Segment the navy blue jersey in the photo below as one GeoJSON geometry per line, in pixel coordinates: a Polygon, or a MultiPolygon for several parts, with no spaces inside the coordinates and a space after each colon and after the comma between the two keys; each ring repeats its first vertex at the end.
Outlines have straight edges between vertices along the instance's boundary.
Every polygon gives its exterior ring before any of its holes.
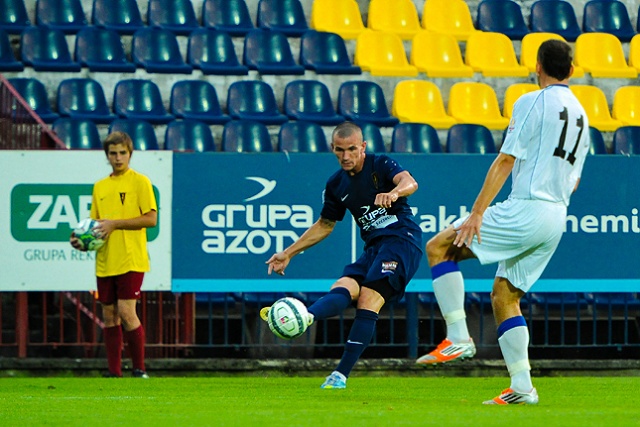
{"type": "Polygon", "coordinates": [[[322,217],[329,220],[338,221],[343,219],[348,208],[360,230],[361,237],[365,243],[365,247],[380,236],[397,236],[413,243],[422,251],[422,233],[414,218],[406,197],[400,197],[389,209],[374,205],[376,194],[389,192],[395,188],[393,178],[404,170],[396,161],[385,155],[366,154],[363,169],[353,176],[341,169],[329,178],[324,191],[322,217]]]}

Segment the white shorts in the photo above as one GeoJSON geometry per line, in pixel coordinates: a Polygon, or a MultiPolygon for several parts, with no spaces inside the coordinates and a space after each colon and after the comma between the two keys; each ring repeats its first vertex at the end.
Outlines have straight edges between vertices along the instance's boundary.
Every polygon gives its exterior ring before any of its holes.
{"type": "MultiPolygon", "coordinates": [[[[480,230],[482,243],[478,243],[476,235],[471,245],[470,249],[482,264],[499,263],[496,276],[508,279],[512,285],[526,293],[536,280],[541,276],[557,247],[564,231],[567,211],[566,206],[561,203],[555,203],[537,200],[509,199],[488,208],[483,215],[483,223],[480,230]]],[[[454,227],[458,227],[467,217],[454,221],[454,227]]]]}

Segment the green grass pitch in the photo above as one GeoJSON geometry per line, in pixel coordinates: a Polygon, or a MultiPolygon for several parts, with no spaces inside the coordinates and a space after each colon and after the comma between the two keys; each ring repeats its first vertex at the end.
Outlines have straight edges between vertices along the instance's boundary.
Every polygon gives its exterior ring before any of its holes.
{"type": "Polygon", "coordinates": [[[350,426],[490,426],[535,427],[572,426],[640,426],[640,377],[554,377],[534,378],[540,397],[539,405],[506,407],[481,405],[482,401],[493,397],[509,385],[507,378],[359,377],[355,375],[349,379],[347,390],[321,390],[322,377],[202,377],[196,378],[158,377],[147,380],[129,378],[117,379],[85,378],[0,378],[0,423],[3,427],[16,426],[152,426],[156,427],[171,426],[350,426]]]}

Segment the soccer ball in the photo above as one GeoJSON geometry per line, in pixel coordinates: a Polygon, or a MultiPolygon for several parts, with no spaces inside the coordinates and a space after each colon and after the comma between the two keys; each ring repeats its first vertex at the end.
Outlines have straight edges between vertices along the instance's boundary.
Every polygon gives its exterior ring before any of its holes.
{"type": "Polygon", "coordinates": [[[268,325],[272,332],[277,336],[284,339],[293,339],[303,335],[308,326],[308,320],[309,314],[305,305],[297,299],[289,297],[278,299],[271,307],[268,314],[268,325]]]}
{"type": "Polygon", "coordinates": [[[79,223],[73,231],[76,238],[81,242],[82,248],[91,251],[95,251],[102,247],[104,243],[103,239],[97,237],[93,229],[95,227],[100,223],[90,218],[86,218],[79,223]]]}

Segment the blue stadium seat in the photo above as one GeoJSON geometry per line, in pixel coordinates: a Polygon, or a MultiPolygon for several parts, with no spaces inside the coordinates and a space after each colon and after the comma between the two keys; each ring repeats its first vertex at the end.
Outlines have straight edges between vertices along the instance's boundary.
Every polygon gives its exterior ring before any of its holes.
{"type": "Polygon", "coordinates": [[[260,74],[283,75],[300,75],[304,74],[304,67],[295,63],[287,37],[282,32],[260,29],[254,29],[247,34],[244,41],[243,62],[250,70],[257,70],[260,74]]]}
{"type": "Polygon", "coordinates": [[[27,27],[31,26],[31,22],[28,15],[25,4],[23,0],[4,0],[1,5],[0,10],[0,28],[10,34],[19,34],[27,27]]]}
{"type": "Polygon", "coordinates": [[[96,123],[91,120],[66,117],[62,117],[53,122],[52,129],[65,145],[69,149],[85,149],[98,150],[103,148],[96,123]]]}
{"type": "Polygon", "coordinates": [[[520,40],[530,32],[526,24],[519,4],[511,0],[483,0],[478,6],[476,25],[476,29],[487,32],[498,32],[506,35],[512,40],[520,40]]]}
{"type": "Polygon", "coordinates": [[[621,126],[614,132],[613,141],[614,154],[631,155],[640,155],[640,126],[621,126]]]}
{"type": "Polygon", "coordinates": [[[613,34],[622,42],[628,42],[636,35],[636,31],[634,30],[625,4],[616,0],[591,0],[585,4],[583,16],[583,32],[587,33],[592,32],[601,32],[613,34]]]}
{"type": "Polygon", "coordinates": [[[596,128],[590,125],[589,129],[590,139],[590,143],[589,154],[595,155],[596,154],[607,154],[607,150],[602,133],[596,128]]]}
{"type": "Polygon", "coordinates": [[[302,35],[300,45],[300,62],[306,69],[314,71],[317,74],[362,74],[361,68],[353,64],[349,56],[344,40],[337,33],[323,32],[309,30],[302,35]]]}
{"type": "Polygon", "coordinates": [[[400,123],[395,126],[392,134],[391,147],[391,152],[400,153],[415,153],[424,154],[441,153],[442,150],[437,132],[431,125],[422,123],[400,123]]]}
{"type": "Polygon", "coordinates": [[[99,82],[90,78],[73,78],[60,81],[58,88],[57,97],[57,107],[58,113],[62,116],[67,116],[72,118],[92,120],[96,123],[111,123],[116,117],[109,109],[103,89],[99,82]]]}
{"type": "Polygon", "coordinates": [[[176,151],[202,152],[215,151],[215,145],[213,136],[208,125],[202,122],[194,120],[176,120],[169,123],[166,129],[165,136],[164,149],[176,151]]]}
{"type": "Polygon", "coordinates": [[[48,28],[43,26],[34,26],[26,29],[22,32],[20,44],[21,46],[21,56],[23,64],[31,67],[37,71],[50,71],[61,72],[65,71],[74,72],[80,71],[81,67],[79,63],[73,61],[71,57],[64,33],[60,30],[48,28]]]}
{"type": "Polygon", "coordinates": [[[300,0],[260,0],[258,4],[257,19],[257,26],[261,28],[283,32],[287,37],[300,37],[308,28],[303,8],[300,0]]]}
{"type": "Polygon", "coordinates": [[[219,101],[216,90],[212,84],[205,80],[184,80],[174,83],[171,91],[170,104],[170,112],[177,118],[197,120],[205,123],[209,125],[218,124],[223,124],[231,120],[230,116],[223,113],[219,101]]]}
{"type": "Polygon", "coordinates": [[[321,126],[315,123],[302,121],[284,123],[281,127],[278,136],[278,144],[277,142],[278,151],[283,152],[326,153],[330,152],[324,132],[321,126]]]}
{"type": "Polygon", "coordinates": [[[0,29],[0,71],[22,71],[24,68],[22,62],[16,60],[10,41],[8,33],[4,30],[0,29]]]}
{"type": "Polygon", "coordinates": [[[75,60],[79,62],[82,66],[87,67],[93,72],[105,72],[132,73],[136,71],[136,66],[128,60],[120,37],[118,33],[113,30],[91,26],[82,30],[76,35],[75,48],[75,60]],[[100,46],[100,49],[96,49],[95,46],[100,46]]]}
{"type": "Polygon", "coordinates": [[[574,42],[582,32],[577,20],[574,8],[569,2],[562,0],[538,0],[532,4],[530,15],[530,26],[532,32],[542,32],[558,34],[568,41],[574,42]]]}
{"type": "Polygon", "coordinates": [[[255,153],[264,152],[272,152],[273,150],[269,133],[265,124],[259,122],[248,120],[234,120],[224,125],[222,139],[222,151],[227,152],[251,152],[255,153]]]}
{"type": "Polygon", "coordinates": [[[323,125],[335,125],[345,121],[343,116],[336,114],[331,96],[327,87],[324,83],[316,80],[295,80],[287,84],[285,88],[283,105],[285,114],[292,119],[309,121],[323,125]]]}
{"type": "Polygon", "coordinates": [[[187,62],[197,69],[201,70],[204,75],[248,75],[248,67],[241,65],[237,57],[231,36],[225,32],[216,30],[209,28],[201,28],[193,31],[189,37],[187,55],[187,62]]]}
{"type": "Polygon", "coordinates": [[[113,104],[113,111],[120,117],[144,120],[154,124],[165,124],[175,119],[172,115],[168,114],[163,104],[159,88],[152,80],[138,79],[125,79],[120,81],[115,85],[113,104]]]}
{"type": "Polygon", "coordinates": [[[494,140],[490,130],[486,126],[475,124],[455,124],[448,131],[446,143],[446,151],[449,153],[463,153],[486,154],[491,154],[497,152],[494,140]]]}
{"type": "Polygon", "coordinates": [[[46,89],[43,83],[39,80],[35,78],[31,78],[27,77],[23,78],[14,77],[8,79],[9,82],[24,99],[27,103],[45,123],[53,123],[60,116],[52,110],[49,101],[46,89]]]}
{"type": "Polygon", "coordinates": [[[93,25],[113,30],[120,34],[127,35],[131,35],[138,30],[145,26],[136,0],[94,0],[92,10],[92,21],[93,25]]]}
{"type": "Polygon", "coordinates": [[[199,26],[191,0],[149,0],[148,7],[148,12],[147,23],[149,27],[157,26],[171,31],[180,35],[188,35],[199,26]]]}
{"type": "Polygon", "coordinates": [[[387,152],[386,147],[380,128],[376,124],[369,122],[354,122],[361,128],[363,135],[363,139],[367,143],[365,151],[367,153],[383,153],[387,152]]]}
{"type": "Polygon", "coordinates": [[[640,300],[638,298],[636,293],[626,292],[601,292],[599,293],[584,293],[584,297],[588,303],[597,306],[610,306],[613,308],[621,309],[622,308],[631,309],[637,312],[638,308],[640,308],[640,300]]]}
{"type": "Polygon", "coordinates": [[[74,34],[88,25],[89,25],[84,12],[81,0],[36,0],[36,24],[39,26],[45,26],[54,29],[60,30],[66,34],[74,34]]]}
{"type": "Polygon", "coordinates": [[[204,26],[208,28],[213,28],[220,31],[223,31],[234,37],[243,37],[251,30],[255,28],[251,20],[247,5],[244,0],[205,0],[203,6],[202,17],[204,26]]]}
{"type": "Polygon", "coordinates": [[[139,150],[143,151],[150,150],[158,150],[159,148],[156,134],[152,124],[146,120],[136,119],[115,119],[109,127],[109,133],[118,131],[126,133],[131,137],[135,150],[139,150]]]}
{"type": "Polygon", "coordinates": [[[540,293],[532,292],[527,294],[528,297],[526,301],[530,304],[537,305],[542,309],[563,307],[566,309],[581,309],[587,307],[587,301],[584,297],[583,293],[569,292],[560,292],[540,293]]]}
{"type": "Polygon", "coordinates": [[[279,125],[289,120],[286,115],[281,114],[278,108],[273,90],[269,84],[262,81],[254,80],[247,80],[243,81],[237,81],[231,84],[228,89],[227,100],[227,109],[229,114],[233,119],[250,120],[258,121],[268,125],[279,125]]]}
{"type": "Polygon", "coordinates": [[[149,73],[190,74],[193,69],[191,65],[185,63],[182,57],[176,37],[174,33],[166,29],[157,27],[151,28],[147,27],[139,30],[134,33],[132,40],[132,55],[134,62],[138,67],[142,67],[149,73]]]}
{"type": "Polygon", "coordinates": [[[378,84],[372,81],[361,81],[355,80],[345,82],[340,85],[338,97],[338,113],[342,115],[348,120],[363,122],[370,122],[380,126],[387,126],[392,127],[399,123],[399,120],[391,115],[388,110],[383,90],[378,84]]]}
{"type": "Polygon", "coordinates": [[[199,292],[195,294],[195,303],[197,307],[202,307],[203,309],[214,308],[225,308],[229,309],[235,307],[236,301],[233,293],[217,292],[199,292]]]}
{"type": "Polygon", "coordinates": [[[249,306],[254,306],[258,308],[271,304],[278,300],[287,296],[284,292],[246,292],[244,293],[240,293],[238,296],[241,302],[249,306]]]}

